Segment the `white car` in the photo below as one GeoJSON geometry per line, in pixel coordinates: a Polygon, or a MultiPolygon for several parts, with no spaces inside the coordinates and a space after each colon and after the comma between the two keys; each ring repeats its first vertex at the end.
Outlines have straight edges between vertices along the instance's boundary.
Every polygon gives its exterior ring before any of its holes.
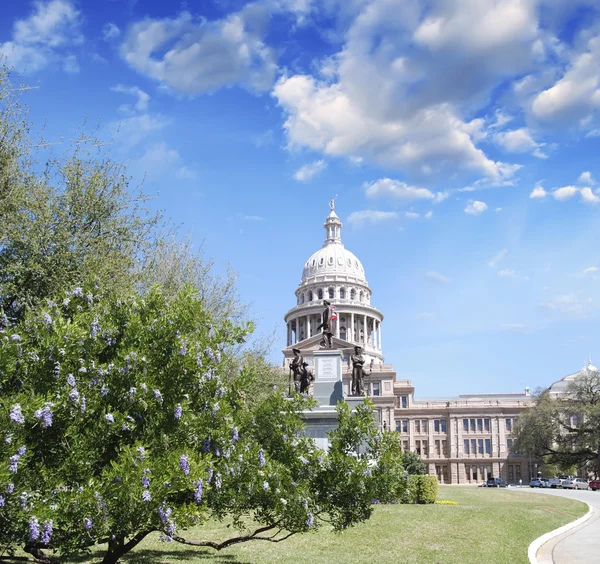
{"type": "Polygon", "coordinates": [[[564,480],[561,487],[578,490],[589,489],[588,482],[580,478],[571,478],[573,479],[564,480]]]}

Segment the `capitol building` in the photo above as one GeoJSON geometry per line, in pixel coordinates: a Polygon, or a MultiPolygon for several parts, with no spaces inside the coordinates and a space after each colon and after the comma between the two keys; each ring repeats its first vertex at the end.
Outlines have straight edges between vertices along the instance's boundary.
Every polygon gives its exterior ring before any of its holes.
{"type": "Polygon", "coordinates": [[[456,397],[440,398],[419,398],[412,380],[398,380],[393,366],[384,362],[382,331],[384,315],[373,303],[373,298],[362,262],[342,243],[342,222],[335,212],[332,200],[329,214],[325,220],[325,239],[322,247],[312,254],[304,264],[300,282],[295,291],[295,304],[284,317],[287,328],[287,344],[283,352],[286,371],[297,347],[308,363],[313,363],[314,352],[320,350],[323,301],[327,300],[334,306],[337,318],[332,324],[333,348],[341,350],[344,356],[343,384],[345,397],[350,394],[351,369],[348,360],[355,346],[362,346],[366,372],[372,371],[365,379],[365,389],[374,404],[380,427],[399,431],[403,448],[417,453],[425,463],[430,474],[436,475],[440,483],[465,484],[482,483],[489,475],[502,478],[509,483],[527,482],[537,470],[531,460],[520,455],[513,441],[512,433],[520,413],[532,403],[528,388],[522,392],[501,394],[462,394],[456,397]]]}

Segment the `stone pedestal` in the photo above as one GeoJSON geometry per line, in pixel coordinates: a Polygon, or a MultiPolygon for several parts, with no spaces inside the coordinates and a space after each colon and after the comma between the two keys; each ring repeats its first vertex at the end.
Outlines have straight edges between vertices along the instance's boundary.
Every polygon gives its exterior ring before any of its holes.
{"type": "Polygon", "coordinates": [[[346,401],[352,411],[364,401],[365,397],[359,396],[344,398],[342,376],[342,364],[343,354],[341,350],[330,349],[314,352],[314,369],[313,396],[320,404],[312,411],[302,411],[302,416],[306,424],[305,433],[313,439],[318,447],[327,450],[329,446],[328,434],[337,427],[337,417],[336,406],[339,401],[346,401]]]}

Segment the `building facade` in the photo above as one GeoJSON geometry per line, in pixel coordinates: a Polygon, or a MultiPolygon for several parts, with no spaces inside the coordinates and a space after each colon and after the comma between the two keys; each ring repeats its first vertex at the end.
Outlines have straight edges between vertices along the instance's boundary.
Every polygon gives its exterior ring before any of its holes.
{"type": "Polygon", "coordinates": [[[532,461],[517,454],[512,433],[520,413],[532,403],[528,388],[522,393],[496,394],[468,394],[450,398],[417,398],[412,380],[397,380],[393,366],[384,363],[382,344],[383,313],[371,304],[372,296],[361,261],[343,246],[341,235],[342,225],[331,201],[329,214],[325,221],[325,242],[304,264],[301,280],[295,291],[296,303],[284,316],[287,327],[287,345],[283,352],[286,371],[294,355],[292,349],[298,348],[307,362],[313,363],[313,352],[320,349],[321,333],[317,328],[322,321],[323,300],[328,300],[335,308],[337,319],[333,325],[333,347],[343,351],[345,363],[343,371],[344,394],[349,396],[352,370],[348,360],[356,345],[362,346],[367,362],[365,369],[371,374],[366,378],[365,389],[375,406],[380,428],[398,430],[403,448],[417,453],[426,464],[431,475],[436,475],[440,483],[467,484],[480,484],[489,476],[500,477],[511,483],[527,482],[537,473],[532,461]]]}

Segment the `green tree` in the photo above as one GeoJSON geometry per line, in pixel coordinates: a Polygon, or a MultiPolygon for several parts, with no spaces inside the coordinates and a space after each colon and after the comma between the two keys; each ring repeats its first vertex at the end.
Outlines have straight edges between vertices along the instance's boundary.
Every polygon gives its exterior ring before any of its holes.
{"type": "Polygon", "coordinates": [[[585,370],[575,379],[569,383],[563,395],[555,397],[547,389],[536,396],[534,406],[524,412],[520,417],[515,438],[520,452],[538,457],[546,464],[554,464],[560,469],[576,467],[596,474],[600,473],[600,374],[596,371],[585,370]]]}
{"type": "Polygon", "coordinates": [[[417,453],[408,451],[402,453],[402,463],[404,468],[409,475],[423,475],[427,474],[427,470],[425,464],[417,453]]]}
{"type": "Polygon", "coordinates": [[[227,374],[228,357],[251,329],[250,325],[212,318],[197,290],[188,286],[173,294],[153,287],[144,294],[105,294],[98,286],[73,289],[57,299],[27,310],[23,320],[15,324],[1,316],[0,351],[0,551],[9,552],[20,546],[43,561],[46,547],[64,554],[81,553],[97,543],[108,543],[103,563],[114,563],[152,531],[159,531],[165,540],[220,549],[238,542],[261,539],[277,542],[293,534],[309,531],[328,521],[338,531],[369,518],[375,497],[402,498],[405,481],[398,444],[375,429],[371,405],[360,406],[353,415],[344,404],[339,409],[339,427],[331,436],[331,448],[326,454],[302,433],[303,425],[298,413],[313,406],[314,400],[297,394],[289,399],[277,389],[258,398],[249,397],[257,365],[244,365],[235,379],[227,374]],[[232,518],[236,532],[220,542],[186,540],[185,530],[213,518],[232,518]]]}

